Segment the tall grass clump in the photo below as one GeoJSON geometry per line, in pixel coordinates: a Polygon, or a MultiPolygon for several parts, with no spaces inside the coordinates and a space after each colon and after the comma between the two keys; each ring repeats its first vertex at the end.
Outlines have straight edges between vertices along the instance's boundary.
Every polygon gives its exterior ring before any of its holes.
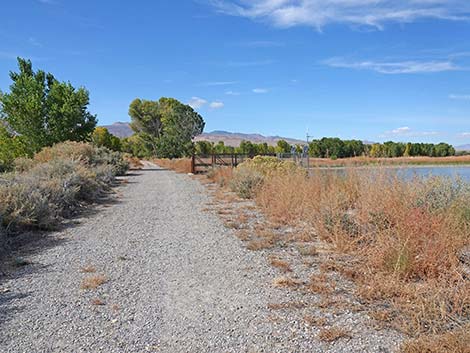
{"type": "Polygon", "coordinates": [[[127,165],[117,153],[101,148],[95,148],[86,143],[66,142],[43,149],[31,159],[18,159],[15,163],[15,172],[0,174],[0,227],[1,233],[5,234],[27,229],[52,229],[58,226],[63,219],[73,216],[85,205],[95,202],[105,195],[116,176],[125,173],[127,165]]]}
{"type": "Polygon", "coordinates": [[[257,156],[240,164],[233,172],[230,183],[231,189],[241,197],[249,199],[254,197],[263,184],[265,180],[274,176],[289,176],[300,172],[299,168],[295,163],[288,161],[281,161],[275,157],[257,156]]]}
{"type": "Polygon", "coordinates": [[[178,159],[154,159],[153,161],[158,165],[161,167],[176,171],[176,172],[181,173],[190,173],[191,171],[191,159],[187,158],[182,158],[178,159]]]}
{"type": "MultiPolygon", "coordinates": [[[[418,351],[416,347],[449,337],[456,342],[461,342],[459,328],[470,323],[470,185],[460,180],[443,178],[417,178],[406,180],[385,169],[369,170],[316,171],[313,175],[308,176],[298,169],[266,169],[262,162],[260,168],[252,167],[255,163],[251,162],[249,170],[263,176],[262,182],[250,185],[250,194],[269,217],[275,221],[293,225],[301,223],[310,225],[318,237],[334,245],[339,252],[350,254],[359,259],[347,272],[358,284],[358,294],[364,302],[373,301],[385,301],[394,326],[417,340],[407,343],[405,351],[418,351]]],[[[233,176],[245,181],[245,172],[237,169],[233,176]]]]}

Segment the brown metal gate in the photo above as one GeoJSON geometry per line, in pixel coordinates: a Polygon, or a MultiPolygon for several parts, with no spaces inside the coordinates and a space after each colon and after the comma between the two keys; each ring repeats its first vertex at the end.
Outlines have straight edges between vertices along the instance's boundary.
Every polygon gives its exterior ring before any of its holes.
{"type": "MultiPolygon", "coordinates": [[[[191,169],[193,174],[206,172],[209,168],[220,167],[235,167],[239,164],[246,160],[254,157],[254,155],[232,153],[234,154],[220,154],[198,155],[194,154],[192,157],[191,169]]],[[[275,156],[275,154],[268,154],[267,156],[275,156]]]]}

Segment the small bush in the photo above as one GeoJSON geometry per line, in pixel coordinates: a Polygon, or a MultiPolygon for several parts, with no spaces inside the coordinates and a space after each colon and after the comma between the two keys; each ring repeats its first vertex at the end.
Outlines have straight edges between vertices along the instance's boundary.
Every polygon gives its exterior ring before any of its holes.
{"type": "Polygon", "coordinates": [[[249,199],[254,197],[256,192],[263,183],[264,177],[261,173],[255,170],[246,168],[237,168],[233,173],[233,177],[230,182],[230,186],[233,191],[239,196],[243,198],[249,199]]]}
{"type": "Polygon", "coordinates": [[[120,154],[103,148],[95,148],[85,143],[65,142],[44,149],[31,159],[20,158],[15,161],[15,172],[1,175],[0,184],[0,233],[5,233],[10,230],[16,231],[26,228],[53,229],[65,218],[76,214],[85,204],[97,201],[114,181],[115,175],[124,173],[127,169],[128,164],[122,158],[120,154]]]}

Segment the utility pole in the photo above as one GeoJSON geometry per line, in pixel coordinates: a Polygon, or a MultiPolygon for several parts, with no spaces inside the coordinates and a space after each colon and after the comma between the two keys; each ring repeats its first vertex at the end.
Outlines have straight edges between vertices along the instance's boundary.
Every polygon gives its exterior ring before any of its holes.
{"type": "Polygon", "coordinates": [[[307,148],[307,168],[308,174],[310,173],[309,169],[310,165],[309,160],[309,138],[314,136],[309,135],[308,129],[306,135],[307,146],[308,150],[307,148]]]}

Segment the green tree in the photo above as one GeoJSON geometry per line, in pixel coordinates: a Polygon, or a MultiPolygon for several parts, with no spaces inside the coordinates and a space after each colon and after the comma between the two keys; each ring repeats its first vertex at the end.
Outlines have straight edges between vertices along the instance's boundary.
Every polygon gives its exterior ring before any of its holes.
{"type": "Polygon", "coordinates": [[[197,154],[202,155],[208,155],[213,153],[215,149],[213,143],[212,143],[208,141],[197,141],[195,145],[195,150],[197,154]]]}
{"type": "Polygon", "coordinates": [[[115,136],[110,133],[106,128],[102,127],[97,127],[93,132],[91,137],[92,143],[96,146],[101,147],[103,146],[115,151],[121,151],[121,140],[115,136]]]}
{"type": "Polygon", "coordinates": [[[291,151],[291,146],[287,141],[283,140],[279,140],[277,143],[276,148],[276,152],[279,153],[290,153],[291,151]]]}
{"type": "Polygon", "coordinates": [[[161,157],[172,158],[176,158],[191,154],[194,150],[193,138],[202,133],[205,124],[203,118],[189,106],[185,105],[173,98],[162,98],[158,101],[149,101],[137,99],[132,102],[129,109],[129,114],[132,120],[131,126],[135,132],[151,146],[154,154],[161,157]]]}
{"type": "Polygon", "coordinates": [[[13,165],[15,159],[22,156],[28,155],[28,151],[27,144],[21,136],[18,136],[8,131],[7,127],[0,123],[0,173],[11,169],[13,165]]]}
{"type": "Polygon", "coordinates": [[[32,152],[39,151],[43,147],[67,140],[78,141],[88,140],[96,125],[96,117],[88,112],[87,107],[89,103],[89,92],[84,88],[75,88],[68,82],[59,82],[52,74],[39,70],[34,72],[30,60],[18,58],[19,72],[10,72],[10,77],[13,82],[10,87],[10,93],[0,94],[0,104],[3,118],[11,129],[24,138],[32,152]]]}

